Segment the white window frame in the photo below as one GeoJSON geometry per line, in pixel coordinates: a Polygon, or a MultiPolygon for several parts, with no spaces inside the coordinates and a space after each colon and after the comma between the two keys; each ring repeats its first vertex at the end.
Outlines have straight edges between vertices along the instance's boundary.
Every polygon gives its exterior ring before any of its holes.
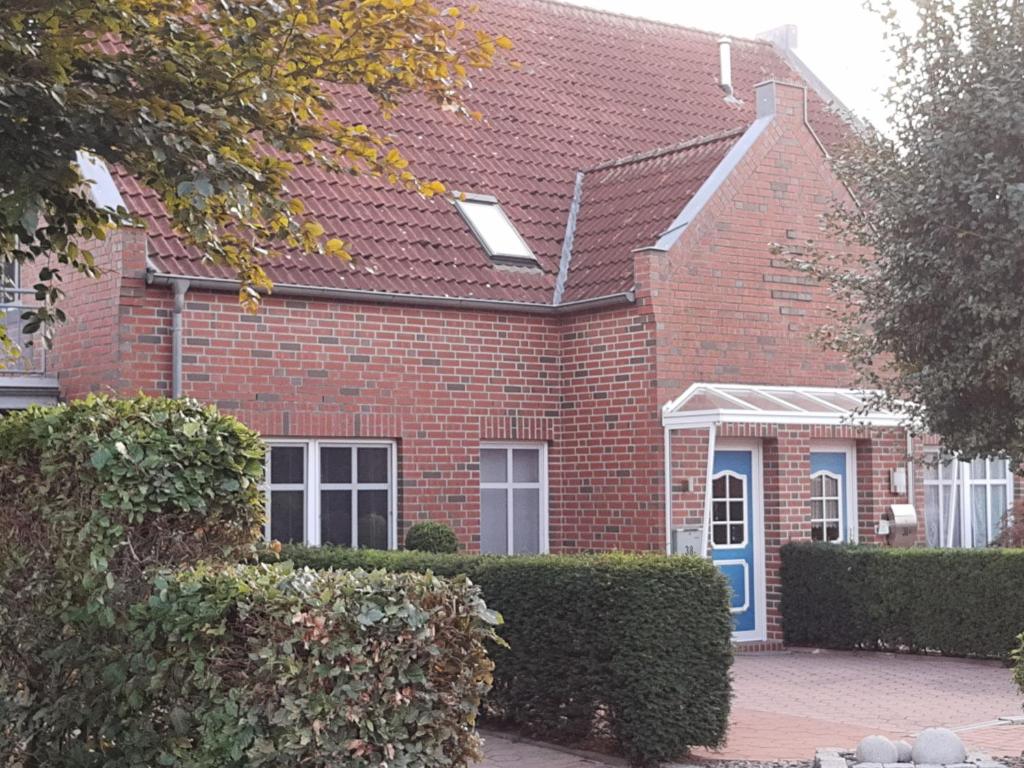
{"type": "Polygon", "coordinates": [[[397,483],[397,443],[392,440],[354,439],[267,439],[266,478],[264,485],[267,513],[264,528],[264,538],[269,541],[271,528],[270,509],[270,491],[275,490],[302,490],[304,494],[304,544],[308,546],[321,546],[321,526],[320,522],[321,490],[352,490],[351,534],[352,548],[358,548],[358,490],[386,490],[388,494],[388,549],[397,549],[398,544],[397,483]],[[272,447],[304,447],[305,455],[303,484],[273,484],[269,481],[272,447]],[[320,448],[352,448],[352,483],[320,483],[320,448]],[[388,449],[388,479],[386,483],[359,483],[356,474],[357,470],[356,449],[375,447],[388,449]]]}
{"type": "Polygon", "coordinates": [[[471,193],[456,193],[453,203],[477,239],[490,257],[496,261],[505,261],[518,264],[537,265],[537,259],[528,243],[505,212],[497,198],[491,195],[471,193]],[[518,240],[522,248],[522,252],[513,253],[494,250],[485,233],[477,225],[472,216],[471,209],[473,205],[480,206],[492,206],[498,213],[518,240]]]}
{"type": "Polygon", "coordinates": [[[547,444],[542,442],[492,441],[480,443],[479,452],[488,449],[497,449],[506,451],[506,482],[483,482],[482,477],[482,469],[479,473],[481,496],[480,513],[482,526],[482,490],[506,490],[506,533],[507,549],[506,554],[513,555],[514,540],[513,519],[513,491],[517,489],[539,489],[539,521],[540,535],[539,550],[541,554],[549,554],[548,473],[548,461],[547,444]],[[517,482],[512,480],[512,451],[517,449],[535,449],[539,451],[539,482],[517,482]]]}
{"type": "MultiPolygon", "coordinates": [[[[21,265],[18,261],[0,262],[0,304],[8,311],[16,311],[22,307],[22,297],[26,292],[21,286],[21,265]]],[[[20,322],[20,312],[17,316],[17,321],[20,322]]]]}
{"type": "MultiPolygon", "coordinates": [[[[937,467],[948,460],[954,470],[952,478],[941,479],[938,471],[934,479],[924,478],[924,487],[939,487],[940,516],[946,517],[942,521],[947,527],[940,532],[940,547],[949,548],[953,546],[948,532],[949,516],[952,512],[949,501],[950,489],[953,485],[959,504],[959,514],[957,522],[960,532],[960,548],[976,548],[974,542],[973,489],[978,486],[986,487],[986,515],[987,537],[985,546],[993,540],[991,509],[992,501],[991,486],[1003,486],[1006,490],[1006,510],[1000,511],[1000,517],[1014,506],[1014,475],[1008,459],[986,458],[986,477],[975,478],[970,461],[959,461],[947,455],[943,457],[938,447],[928,446],[925,450],[926,461],[935,462],[937,467]],[[991,469],[992,462],[1005,462],[1006,469],[1004,478],[993,479],[991,469]]],[[[923,510],[922,517],[927,511],[923,510]]]]}
{"type": "Polygon", "coordinates": [[[812,532],[815,523],[821,523],[823,537],[821,541],[827,543],[843,543],[845,536],[842,523],[843,517],[843,477],[827,470],[820,470],[810,475],[811,484],[811,492],[809,499],[812,511],[810,521],[812,532]],[[833,520],[827,516],[827,501],[837,501],[837,517],[833,520]],[[826,495],[825,479],[835,480],[836,486],[836,496],[826,495]],[[829,522],[834,522],[838,531],[838,538],[830,541],[827,537],[829,522]],[[813,485],[814,479],[822,477],[822,496],[814,496],[813,485]],[[813,511],[815,502],[821,502],[822,517],[815,517],[813,511]]]}
{"type": "MultiPolygon", "coordinates": [[[[933,462],[936,469],[936,477],[929,479],[926,473],[923,478],[923,485],[925,489],[932,487],[936,488],[939,502],[939,548],[953,547],[949,532],[949,519],[961,500],[958,476],[963,464],[950,457],[940,458],[940,450],[936,448],[925,448],[925,462],[933,462]],[[949,477],[942,477],[942,467],[948,463],[949,477]]],[[[927,537],[927,490],[924,492],[924,506],[922,510],[922,522],[927,537]]],[[[960,547],[963,548],[963,512],[961,508],[957,518],[957,524],[960,529],[961,539],[960,547]]]]}
{"type": "Polygon", "coordinates": [[[751,532],[751,500],[749,496],[749,489],[746,477],[732,470],[724,470],[712,475],[712,493],[711,497],[712,509],[711,529],[710,534],[712,550],[744,549],[749,543],[751,532]],[[724,526],[726,530],[726,542],[730,539],[729,527],[735,524],[730,515],[729,505],[736,500],[742,501],[743,516],[742,520],[743,530],[743,539],[741,543],[714,544],[714,531],[716,526],[720,527],[724,526]],[[713,515],[715,501],[726,503],[726,521],[715,521],[713,515]],[[726,477],[726,493],[724,497],[715,496],[713,491],[714,481],[726,477]],[[731,477],[737,479],[741,482],[741,497],[731,497],[728,481],[731,477]]]}

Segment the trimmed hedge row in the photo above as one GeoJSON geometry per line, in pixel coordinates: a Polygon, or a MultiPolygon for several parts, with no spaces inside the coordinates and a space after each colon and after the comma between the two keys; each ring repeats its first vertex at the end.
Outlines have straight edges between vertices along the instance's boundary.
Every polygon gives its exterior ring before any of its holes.
{"type": "Polygon", "coordinates": [[[725,737],[730,704],[731,626],[726,582],[710,562],[695,558],[631,555],[508,557],[392,552],[286,546],[280,556],[300,565],[318,568],[427,571],[446,576],[465,574],[480,587],[489,606],[502,613],[505,621],[500,633],[510,647],[494,649],[495,677],[492,691],[485,700],[486,714],[542,738],[573,743],[603,737],[636,764],[645,765],[679,758],[689,747],[721,745],[725,737]]]}
{"type": "Polygon", "coordinates": [[[494,668],[485,651],[498,616],[485,607],[477,588],[463,579],[444,580],[427,574],[292,569],[288,564],[202,568],[161,576],[156,595],[133,608],[128,653],[102,670],[106,679],[120,682],[118,731],[108,733],[107,765],[159,765],[186,768],[281,768],[299,765],[412,768],[464,766],[481,758],[474,721],[494,668]]]}
{"type": "Polygon", "coordinates": [[[864,546],[838,546],[829,544],[793,543],[782,547],[782,616],[786,643],[844,649],[900,649],[912,651],[935,651],[950,655],[1007,658],[1024,630],[1024,550],[887,549],[864,546]]]}

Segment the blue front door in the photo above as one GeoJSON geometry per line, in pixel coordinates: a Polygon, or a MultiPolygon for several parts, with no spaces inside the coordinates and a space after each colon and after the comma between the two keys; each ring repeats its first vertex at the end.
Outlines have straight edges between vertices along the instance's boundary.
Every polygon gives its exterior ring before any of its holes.
{"type": "Polygon", "coordinates": [[[848,539],[849,514],[849,500],[847,496],[847,473],[851,470],[847,465],[847,453],[840,451],[813,451],[810,455],[811,483],[810,502],[811,524],[811,538],[816,541],[842,542],[848,539]]]}
{"type": "Polygon", "coordinates": [[[755,539],[758,535],[755,515],[753,466],[754,456],[752,450],[717,450],[714,457],[712,484],[710,532],[712,559],[727,578],[732,588],[731,605],[735,632],[747,634],[757,632],[756,599],[758,574],[755,567],[755,539]]]}

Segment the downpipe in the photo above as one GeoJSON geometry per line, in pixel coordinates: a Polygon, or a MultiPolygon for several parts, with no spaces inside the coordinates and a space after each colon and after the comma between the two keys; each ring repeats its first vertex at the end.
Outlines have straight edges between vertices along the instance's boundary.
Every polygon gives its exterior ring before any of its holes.
{"type": "Polygon", "coordinates": [[[182,397],[183,383],[182,359],[183,355],[183,319],[186,297],[189,287],[189,282],[184,280],[172,282],[173,299],[172,320],[172,369],[171,394],[174,399],[182,397]]]}

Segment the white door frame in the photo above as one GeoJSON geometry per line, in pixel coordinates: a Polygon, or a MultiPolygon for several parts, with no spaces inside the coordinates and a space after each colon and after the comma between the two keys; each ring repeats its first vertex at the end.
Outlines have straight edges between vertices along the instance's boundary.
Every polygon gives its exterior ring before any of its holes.
{"type": "MultiPolygon", "coordinates": [[[[752,519],[750,529],[754,537],[753,544],[754,573],[752,579],[754,587],[755,630],[733,632],[732,638],[734,642],[750,642],[765,641],[767,637],[766,613],[765,532],[765,522],[763,496],[763,469],[762,446],[760,440],[720,438],[716,442],[715,451],[740,450],[750,450],[752,455],[751,502],[752,519]]],[[[710,461],[713,465],[714,457],[712,453],[710,461]]]]}
{"type": "Polygon", "coordinates": [[[844,453],[846,457],[846,491],[845,495],[847,502],[846,518],[847,526],[843,533],[843,537],[839,543],[859,543],[859,508],[857,496],[856,447],[856,442],[852,440],[812,440],[810,444],[810,453],[823,452],[844,453]]]}

